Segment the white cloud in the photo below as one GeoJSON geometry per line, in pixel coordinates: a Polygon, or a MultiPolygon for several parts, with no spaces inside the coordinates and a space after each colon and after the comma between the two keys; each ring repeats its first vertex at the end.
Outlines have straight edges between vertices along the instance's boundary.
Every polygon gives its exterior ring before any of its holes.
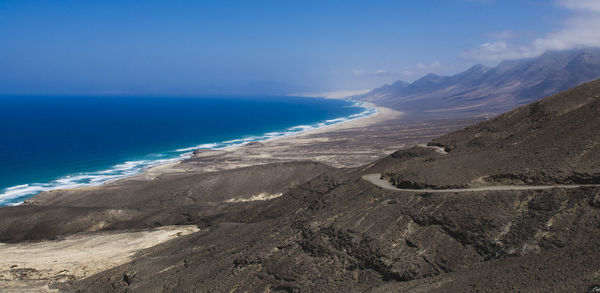
{"type": "Polygon", "coordinates": [[[575,18],[571,19],[566,22],[566,26],[561,30],[554,32],[543,38],[538,39],[534,41],[534,46],[542,50],[562,50],[576,47],[593,46],[600,46],[600,9],[596,13],[592,13],[589,17],[575,18]]]}
{"type": "Polygon", "coordinates": [[[424,63],[420,62],[412,66],[406,66],[398,73],[403,80],[408,81],[412,81],[425,75],[430,73],[445,74],[456,71],[455,65],[442,64],[438,59],[430,63],[424,63]]]}
{"type": "Polygon", "coordinates": [[[440,61],[437,60],[429,64],[418,63],[414,66],[419,70],[433,70],[440,67],[441,65],[440,61]]]}
{"type": "Polygon", "coordinates": [[[559,0],[558,3],[560,5],[573,10],[590,10],[598,12],[600,12],[600,1],[596,0],[559,0]]]}
{"type": "Polygon", "coordinates": [[[433,60],[435,61],[420,62],[398,69],[392,70],[384,68],[372,69],[365,69],[358,67],[344,72],[363,82],[370,81],[374,82],[368,84],[372,87],[377,87],[383,83],[391,83],[398,80],[413,81],[430,73],[434,73],[442,75],[447,74],[454,74],[455,72],[464,70],[466,66],[471,66],[474,64],[462,62],[453,64],[447,64],[443,63],[438,60],[433,60]]]}
{"type": "Polygon", "coordinates": [[[464,58],[486,62],[493,62],[508,59],[514,59],[535,57],[540,55],[547,51],[554,50],[561,50],[584,47],[600,47],[600,0],[558,0],[557,4],[571,11],[571,16],[563,22],[562,27],[555,31],[550,33],[545,36],[534,40],[527,44],[517,44],[509,43],[503,38],[496,36],[497,41],[485,43],[478,47],[464,52],[460,56],[464,58]]]}
{"type": "Polygon", "coordinates": [[[534,46],[528,45],[522,46],[510,44],[503,40],[492,42],[481,44],[480,47],[469,50],[465,52],[461,53],[461,57],[468,59],[472,59],[480,61],[496,61],[514,59],[535,57],[538,56],[544,52],[544,50],[540,50],[534,46]]]}
{"type": "Polygon", "coordinates": [[[367,76],[365,77],[381,76],[398,75],[398,73],[384,69],[380,69],[373,71],[366,70],[362,69],[353,69],[352,71],[353,75],[358,76],[367,76]]]}
{"type": "Polygon", "coordinates": [[[352,71],[354,75],[359,76],[360,76],[365,74],[365,71],[361,69],[353,69],[352,71]]]}

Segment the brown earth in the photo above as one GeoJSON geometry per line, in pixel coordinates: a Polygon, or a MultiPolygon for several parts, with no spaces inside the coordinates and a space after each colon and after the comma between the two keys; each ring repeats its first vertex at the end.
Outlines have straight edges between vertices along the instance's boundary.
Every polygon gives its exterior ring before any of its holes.
{"type": "Polygon", "coordinates": [[[409,194],[383,190],[359,179],[355,173],[343,173],[335,176],[322,176],[302,185],[279,198],[234,210],[214,217],[209,229],[151,249],[144,257],[73,284],[75,288],[100,291],[135,291],[144,292],[158,290],[173,292],[198,290],[211,292],[318,291],[353,292],[363,291],[382,292],[419,290],[423,292],[502,291],[583,292],[600,281],[599,196],[600,188],[561,190],[461,193],[409,194]]]}
{"type": "Polygon", "coordinates": [[[513,184],[531,185],[580,184],[600,183],[600,112],[600,81],[597,80],[519,108],[492,119],[434,139],[429,145],[443,146],[447,152],[444,156],[432,150],[417,147],[399,151],[377,163],[375,169],[379,170],[396,185],[404,187],[455,188],[513,184]]]}
{"type": "Polygon", "coordinates": [[[47,193],[35,198],[26,206],[0,209],[0,235],[11,241],[40,239],[89,230],[92,224],[104,221],[109,223],[101,229],[130,229],[176,224],[196,224],[201,230],[149,248],[129,262],[82,279],[53,284],[51,288],[80,292],[516,292],[598,292],[600,283],[600,188],[594,187],[464,192],[403,192],[380,188],[362,179],[366,174],[383,173],[397,185],[424,188],[560,183],[596,182],[597,167],[600,161],[595,152],[600,137],[596,127],[600,120],[596,106],[600,93],[600,80],[431,141],[446,148],[449,153],[443,154],[432,148],[412,147],[361,167],[336,169],[322,164],[304,162],[258,166],[204,174],[166,174],[150,180],[128,180],[97,189],[47,193]],[[85,218],[79,226],[67,220],[72,214],[85,218]],[[240,198],[265,200],[235,201],[240,198]],[[75,228],[55,228],[71,225],[75,228]],[[107,212],[122,209],[126,212],[107,212]]]}

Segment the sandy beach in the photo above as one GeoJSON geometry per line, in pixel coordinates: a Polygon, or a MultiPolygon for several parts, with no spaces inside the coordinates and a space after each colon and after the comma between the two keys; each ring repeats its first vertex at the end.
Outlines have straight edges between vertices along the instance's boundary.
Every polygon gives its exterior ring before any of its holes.
{"type": "Polygon", "coordinates": [[[197,149],[190,158],[179,161],[161,165],[151,168],[140,174],[115,181],[122,182],[133,180],[150,180],[162,175],[178,173],[198,173],[219,171],[264,164],[281,162],[302,161],[313,161],[339,168],[357,167],[366,164],[383,157],[397,150],[426,142],[430,139],[444,133],[460,128],[475,120],[471,119],[459,120],[425,120],[421,121],[405,118],[402,112],[368,103],[367,107],[377,108],[377,113],[372,115],[295,134],[263,141],[252,142],[245,145],[235,146],[217,150],[203,149],[197,149]]]}
{"type": "MultiPolygon", "coordinates": [[[[346,121],[281,137],[273,138],[267,140],[253,142],[243,145],[233,146],[215,150],[209,149],[197,149],[189,158],[152,167],[139,174],[124,178],[114,180],[104,183],[108,184],[132,180],[150,180],[164,174],[187,172],[207,172],[225,170],[262,164],[276,162],[304,160],[311,160],[321,162],[336,167],[355,167],[358,161],[345,159],[341,156],[348,151],[336,153],[330,152],[326,156],[324,150],[317,151],[314,147],[324,143],[331,145],[336,143],[335,137],[341,132],[364,130],[372,126],[399,119],[403,116],[402,112],[383,107],[379,107],[371,103],[364,103],[365,108],[373,108],[377,110],[375,114],[346,121]],[[302,152],[299,148],[306,149],[302,152]],[[206,164],[198,162],[207,162],[206,164]]],[[[366,152],[356,150],[352,152],[363,153],[366,152]]],[[[360,160],[366,164],[369,160],[360,160]]]]}

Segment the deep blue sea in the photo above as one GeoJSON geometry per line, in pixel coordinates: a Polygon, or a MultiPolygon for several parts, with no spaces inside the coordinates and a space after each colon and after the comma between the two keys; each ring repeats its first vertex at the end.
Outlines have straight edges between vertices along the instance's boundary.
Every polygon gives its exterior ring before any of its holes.
{"type": "Polygon", "coordinates": [[[197,148],[208,148],[215,149],[288,135],[373,114],[377,111],[352,102],[319,98],[240,96],[170,97],[140,97],[34,96],[0,96],[0,205],[14,205],[42,191],[101,184],[107,181],[136,174],[150,167],[189,156],[190,152],[197,148]]]}

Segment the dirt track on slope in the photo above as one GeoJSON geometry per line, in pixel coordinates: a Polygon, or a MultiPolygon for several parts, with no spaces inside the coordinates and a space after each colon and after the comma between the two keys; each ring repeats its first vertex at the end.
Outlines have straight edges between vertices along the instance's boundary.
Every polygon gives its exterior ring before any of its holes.
{"type": "Polygon", "coordinates": [[[407,189],[399,188],[393,185],[388,181],[381,179],[381,174],[376,173],[362,176],[363,179],[377,186],[388,190],[410,192],[426,192],[433,193],[456,192],[468,192],[491,191],[499,191],[522,190],[541,190],[557,188],[576,189],[574,188],[593,186],[600,186],[599,184],[590,184],[568,185],[498,185],[494,186],[470,188],[452,189],[407,189]]]}

